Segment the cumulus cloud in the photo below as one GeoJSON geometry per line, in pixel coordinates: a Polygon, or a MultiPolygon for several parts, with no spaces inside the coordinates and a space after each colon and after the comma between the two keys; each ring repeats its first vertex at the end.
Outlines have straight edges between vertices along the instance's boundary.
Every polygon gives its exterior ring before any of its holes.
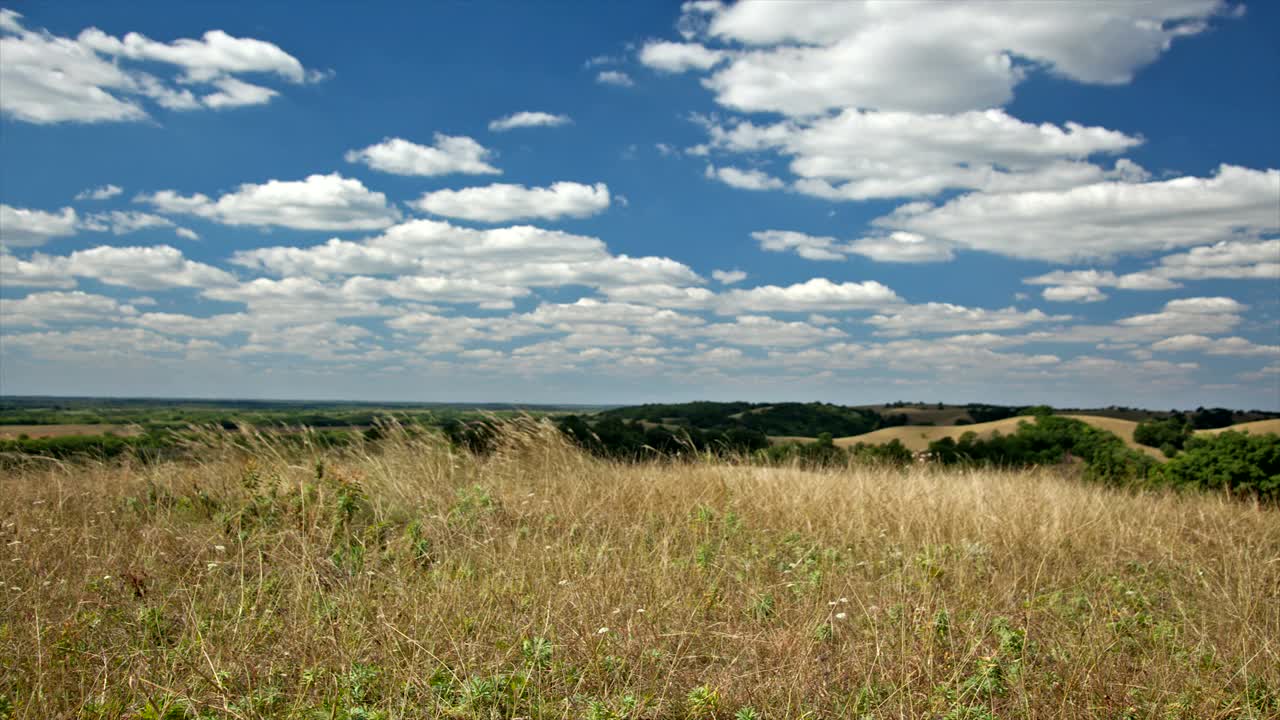
{"type": "Polygon", "coordinates": [[[123,193],[123,188],[112,184],[108,184],[99,187],[87,189],[79,193],[75,197],[76,200],[105,200],[119,195],[123,193]]]}
{"type": "Polygon", "coordinates": [[[1139,272],[1117,275],[1113,272],[1089,269],[1068,271],[1058,270],[1038,276],[1024,279],[1023,283],[1031,285],[1051,285],[1060,288],[1073,288],[1082,287],[1087,288],[1110,287],[1129,290],[1164,290],[1177,288],[1181,286],[1164,277],[1148,272],[1139,272]]]}
{"type": "Polygon", "coordinates": [[[63,267],[47,261],[48,256],[36,253],[32,260],[23,260],[9,253],[4,247],[0,245],[0,286],[11,287],[62,288],[72,288],[76,286],[76,280],[65,273],[63,267]]]}
{"type": "Polygon", "coordinates": [[[1239,356],[1280,356],[1280,345],[1258,345],[1244,338],[1236,336],[1221,338],[1212,338],[1204,335],[1192,334],[1182,334],[1159,341],[1151,345],[1151,350],[1159,352],[1198,352],[1210,355],[1239,356]]]}
{"type": "Polygon", "coordinates": [[[1084,160],[1094,155],[1120,153],[1141,143],[1142,139],[1099,127],[1025,123],[996,108],[949,115],[859,110],[851,107],[835,115],[809,119],[792,119],[770,125],[757,125],[747,121],[727,125],[705,120],[711,148],[732,153],[775,152],[790,159],[789,170],[798,178],[793,185],[795,191],[833,200],[853,200],[934,195],[949,189],[1023,190],[1064,188],[1101,181],[1112,175],[1129,180],[1141,177],[1139,167],[1124,159],[1113,173],[1084,160]]]}
{"type": "Polygon", "coordinates": [[[0,82],[6,90],[1,112],[21,121],[33,123],[136,121],[149,118],[144,99],[173,111],[240,106],[266,103],[279,92],[245,82],[234,76],[249,73],[273,75],[288,82],[298,83],[321,78],[320,74],[307,71],[299,60],[270,42],[249,38],[238,38],[216,29],[197,39],[181,38],[167,44],[133,32],[117,38],[93,27],[84,30],[75,38],[56,36],[46,31],[26,29],[17,12],[0,8],[0,55],[6,59],[0,66],[0,82]],[[163,79],[138,69],[143,63],[177,73],[177,78],[163,79]],[[173,83],[188,86],[213,86],[217,91],[199,97],[188,87],[176,87],[173,83]]]}
{"type": "Polygon", "coordinates": [[[1060,286],[1046,288],[1042,293],[1043,298],[1047,301],[1085,303],[1100,302],[1105,300],[1109,297],[1100,291],[1096,286],[1076,285],[1060,286]]]}
{"type": "Polygon", "coordinates": [[[757,191],[783,188],[786,185],[783,181],[757,169],[749,169],[745,170],[733,167],[716,167],[708,164],[705,171],[705,176],[710,179],[714,179],[736,188],[757,191]]]}
{"type": "Polygon", "coordinates": [[[861,255],[879,262],[904,263],[919,263],[951,261],[955,256],[950,246],[945,243],[908,232],[896,231],[882,235],[870,236],[857,239],[847,245],[847,252],[861,255]]]}
{"type": "Polygon", "coordinates": [[[722,270],[718,269],[712,271],[711,275],[714,280],[724,285],[731,285],[739,282],[747,278],[747,273],[738,269],[730,270],[722,270]]]}
{"type": "Polygon", "coordinates": [[[235,283],[234,277],[225,271],[209,265],[186,259],[180,251],[170,246],[161,245],[150,247],[132,247],[102,246],[73,252],[66,256],[54,256],[37,253],[28,261],[18,261],[15,257],[3,262],[7,281],[18,285],[57,286],[53,279],[79,277],[94,279],[105,284],[145,290],[185,287],[205,288],[235,283]]]}
{"type": "Polygon", "coordinates": [[[805,282],[786,286],[767,285],[746,289],[734,289],[720,295],[716,301],[717,312],[729,314],[744,312],[809,312],[836,311],[879,308],[900,302],[901,298],[891,289],[876,281],[851,282],[835,283],[825,278],[814,278],[805,282]]]}
{"type": "Polygon", "coordinates": [[[500,170],[490,164],[494,153],[468,136],[451,136],[436,132],[431,146],[420,145],[401,138],[388,138],[379,143],[362,149],[348,151],[344,156],[347,162],[365,164],[373,169],[397,175],[432,176],[451,174],[501,174],[500,170]]]}
{"type": "Polygon", "coordinates": [[[949,261],[955,257],[951,248],[945,243],[907,232],[895,232],[861,238],[845,244],[830,236],[814,236],[792,231],[769,230],[752,233],[752,237],[758,241],[762,250],[777,252],[792,252],[803,258],[816,261],[843,261],[850,254],[858,254],[879,262],[916,263],[949,261]]]}
{"type": "Polygon", "coordinates": [[[696,69],[706,71],[726,60],[728,56],[724,51],[710,49],[698,43],[681,43],[665,41],[652,41],[644,44],[639,56],[641,63],[657,70],[670,73],[678,73],[696,69]]]}
{"type": "Polygon", "coordinates": [[[1012,99],[1014,88],[1034,72],[1048,72],[1080,83],[1127,84],[1139,69],[1158,58],[1176,38],[1201,32],[1224,5],[1217,0],[1193,0],[1172,4],[1116,2],[1081,12],[1075,5],[1048,3],[951,3],[923,14],[911,3],[846,2],[835,4],[818,0],[781,3],[752,0],[714,7],[686,5],[681,27],[687,31],[686,40],[696,37],[743,47],[704,80],[722,106],[744,111],[772,111],[795,116],[814,115],[839,106],[923,112],[959,112],[1003,105],[1012,99]]]}
{"type": "Polygon", "coordinates": [[[1018,258],[1062,262],[1089,259],[1109,259],[1122,255],[1200,245],[1230,239],[1237,241],[1255,239],[1261,234],[1280,232],[1280,221],[1275,210],[1280,191],[1280,170],[1260,170],[1224,165],[1210,178],[1185,177],[1145,183],[1103,182],[1064,190],[966,194],[937,207],[924,203],[910,203],[875,221],[878,226],[911,232],[960,247],[1018,258]]]}
{"type": "Polygon", "coordinates": [[[272,180],[261,184],[246,183],[214,200],[203,194],[183,196],[172,190],[139,195],[135,201],[150,204],[160,212],[191,215],[233,226],[274,226],[305,230],[369,230],[387,227],[400,219],[399,211],[389,205],[384,193],[369,191],[359,180],[345,178],[334,172],[328,175],[312,175],[301,181],[272,180]]]}
{"type": "Polygon", "coordinates": [[[77,215],[74,209],[67,207],[56,213],[10,206],[6,204],[0,204],[0,244],[11,247],[31,247],[43,245],[52,238],[67,237],[75,234],[78,226],[77,215]]]}
{"type": "Polygon", "coordinates": [[[217,91],[204,95],[200,100],[207,106],[214,109],[222,109],[265,104],[280,93],[272,89],[249,83],[230,77],[224,77],[212,81],[217,91]]]}
{"type": "Polygon", "coordinates": [[[634,85],[632,78],[625,72],[613,70],[600,71],[596,76],[596,82],[599,84],[610,85],[620,87],[630,87],[634,85]]]}
{"type": "Polygon", "coordinates": [[[530,187],[513,184],[499,184],[455,190],[447,189],[427,193],[412,204],[415,208],[441,216],[494,223],[522,219],[543,219],[552,220],[564,217],[584,218],[603,212],[610,205],[610,193],[605,183],[597,183],[593,186],[572,182],[557,182],[546,188],[530,187]]]}
{"type": "Polygon", "coordinates": [[[1195,280],[1218,278],[1241,279],[1280,279],[1280,238],[1256,242],[1225,240],[1212,245],[1193,248],[1187,252],[1164,256],[1151,273],[1160,277],[1195,280]]]}
{"type": "Polygon", "coordinates": [[[717,341],[733,345],[769,347],[794,347],[811,345],[821,341],[828,341],[847,336],[842,330],[830,327],[820,327],[801,321],[785,321],[766,316],[754,315],[741,315],[732,323],[718,323],[706,326],[699,334],[717,341]]]}
{"type": "MultiPolygon", "coordinates": [[[[389,228],[382,234],[357,243],[335,239],[310,247],[279,246],[239,252],[233,256],[233,263],[255,270],[263,270],[286,278],[301,276],[323,279],[335,276],[360,275],[465,280],[468,287],[481,288],[487,285],[495,288],[491,298],[496,303],[507,303],[528,288],[581,285],[605,289],[659,284],[686,285],[702,282],[698,275],[682,263],[662,257],[631,257],[611,254],[600,239],[528,226],[518,226],[478,230],[430,220],[414,220],[389,228]],[[522,290],[518,295],[509,291],[510,287],[522,290]]],[[[412,297],[419,302],[432,302],[434,289],[446,286],[406,280],[398,284],[364,282],[360,287],[391,296],[412,297]]]]}
{"type": "Polygon", "coordinates": [[[812,236],[803,233],[791,231],[768,230],[752,232],[752,237],[758,241],[762,250],[777,252],[793,252],[803,258],[816,261],[841,261],[845,259],[845,255],[837,250],[836,238],[812,236]]]}
{"type": "Polygon", "coordinates": [[[0,314],[6,327],[42,327],[50,323],[65,323],[89,321],[116,321],[124,317],[136,314],[137,310],[133,306],[121,303],[113,298],[79,291],[69,292],[55,292],[34,292],[21,299],[0,299],[0,314]]]}
{"type": "Polygon", "coordinates": [[[170,220],[161,216],[147,213],[132,211],[112,211],[105,213],[95,213],[85,217],[81,224],[84,229],[99,232],[109,231],[116,235],[121,235],[152,228],[163,227],[174,227],[174,223],[170,220]]]}
{"type": "Polygon", "coordinates": [[[966,307],[948,303],[930,302],[925,304],[904,306],[888,313],[878,314],[866,319],[867,323],[878,328],[879,334],[897,336],[921,333],[988,332],[1015,329],[1038,323],[1069,320],[1071,316],[1050,316],[1037,309],[1022,311],[1012,307],[996,310],[966,307]]]}
{"type": "Polygon", "coordinates": [[[1141,314],[1124,318],[1116,322],[1117,327],[1130,330],[1133,338],[1156,337],[1169,337],[1181,334],[1219,334],[1230,330],[1241,322],[1240,314],[1249,307],[1232,298],[1220,297],[1197,297],[1172,300],[1166,303],[1160,312],[1141,314]]]}
{"type": "Polygon", "coordinates": [[[495,132],[503,132],[513,129],[531,127],[556,127],[569,124],[573,121],[568,115],[547,113],[538,111],[522,111],[491,121],[488,126],[489,130],[495,132]]]}

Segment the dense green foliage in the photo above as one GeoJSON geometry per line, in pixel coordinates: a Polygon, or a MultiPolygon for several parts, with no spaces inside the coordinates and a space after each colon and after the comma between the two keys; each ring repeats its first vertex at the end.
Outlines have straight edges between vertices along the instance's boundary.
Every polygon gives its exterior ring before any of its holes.
{"type": "Polygon", "coordinates": [[[1113,484],[1145,482],[1154,474],[1157,463],[1150,458],[1129,448],[1115,435],[1077,420],[1038,413],[1035,422],[1021,422],[1016,431],[1005,436],[997,433],[986,439],[979,439],[975,433],[966,433],[957,441],[947,437],[933,442],[928,446],[932,460],[945,464],[970,463],[1010,467],[1057,464],[1077,457],[1085,463],[1087,477],[1113,484]]]}
{"type": "MultiPolygon", "coordinates": [[[[1022,422],[1015,433],[980,439],[973,433],[966,433],[957,441],[947,438],[930,443],[929,450],[932,460],[945,464],[968,463],[1013,467],[1062,463],[1075,458],[1084,463],[1087,477],[1112,484],[1154,486],[1165,485],[1214,491],[1227,491],[1235,495],[1256,497],[1265,501],[1280,501],[1280,436],[1229,431],[1214,435],[1188,435],[1181,453],[1163,465],[1129,448],[1115,435],[1074,419],[1040,415],[1034,423],[1022,422]]],[[[1174,423],[1162,421],[1157,429],[1171,427],[1174,423]]]]}
{"type": "Polygon", "coordinates": [[[813,437],[826,433],[839,437],[863,434],[883,427],[906,424],[906,415],[896,414],[886,417],[873,410],[820,403],[779,403],[773,404],[693,402],[680,404],[654,404],[614,409],[600,413],[600,417],[643,421],[665,425],[723,432],[735,428],[743,428],[767,435],[813,437]]]}
{"type": "Polygon", "coordinates": [[[321,428],[366,427],[391,418],[402,423],[438,425],[451,420],[470,419],[483,415],[510,417],[518,414],[535,415],[582,409],[582,406],[523,406],[508,404],[457,405],[424,403],[385,403],[376,405],[364,403],[229,400],[0,397],[0,425],[135,424],[149,430],[182,429],[194,425],[218,425],[231,430],[242,424],[257,427],[321,428]]]}
{"type": "Polygon", "coordinates": [[[61,459],[68,459],[81,456],[103,459],[115,457],[130,452],[154,452],[170,446],[166,439],[156,435],[145,435],[124,437],[109,435],[74,435],[58,437],[36,438],[0,439],[0,455],[7,454],[31,455],[61,459]]]}
{"type": "Polygon", "coordinates": [[[1165,480],[1175,486],[1228,491],[1233,494],[1256,496],[1264,500],[1280,501],[1280,436],[1273,434],[1256,435],[1232,431],[1228,431],[1215,435],[1195,436],[1185,443],[1183,452],[1163,466],[1165,480]]]}
{"type": "Polygon", "coordinates": [[[580,446],[598,455],[622,459],[639,459],[656,455],[673,456],[695,452],[711,452],[723,454],[742,454],[768,447],[768,439],[764,433],[744,427],[730,427],[704,430],[697,427],[671,427],[634,420],[629,421],[613,416],[606,416],[591,423],[576,414],[560,418],[557,422],[558,428],[580,446]]]}
{"type": "Polygon", "coordinates": [[[1172,457],[1183,448],[1185,443],[1192,437],[1193,429],[1185,417],[1179,414],[1162,419],[1148,421],[1139,423],[1135,428],[1133,437],[1135,441],[1143,445],[1160,449],[1168,456],[1172,457]]]}
{"type": "Polygon", "coordinates": [[[966,411],[974,423],[982,423],[996,421],[1024,414],[1025,408],[1017,406],[1002,406],[972,403],[966,406],[966,411]]]}

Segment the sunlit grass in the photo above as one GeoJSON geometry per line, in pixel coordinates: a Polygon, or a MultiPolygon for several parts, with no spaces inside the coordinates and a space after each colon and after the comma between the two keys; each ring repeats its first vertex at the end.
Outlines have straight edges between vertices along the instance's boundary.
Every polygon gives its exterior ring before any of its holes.
{"type": "Polygon", "coordinates": [[[214,432],[202,439],[197,463],[30,464],[1,474],[0,712],[16,717],[661,718],[908,717],[1275,717],[1280,714],[1280,516],[1273,510],[1216,496],[1120,492],[1045,473],[856,468],[820,472],[717,463],[612,464],[582,455],[547,427],[530,423],[508,434],[495,454],[477,459],[434,438],[395,432],[379,444],[338,451],[288,449],[265,437],[248,437],[245,448],[214,432]]]}

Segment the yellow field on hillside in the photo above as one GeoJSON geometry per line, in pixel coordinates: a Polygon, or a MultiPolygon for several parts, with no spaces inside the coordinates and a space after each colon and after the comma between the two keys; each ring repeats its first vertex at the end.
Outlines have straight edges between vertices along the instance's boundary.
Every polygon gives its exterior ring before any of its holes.
{"type": "Polygon", "coordinates": [[[1271,433],[1280,435],[1280,419],[1269,419],[1243,423],[1239,423],[1228,427],[1202,430],[1197,430],[1197,434],[1215,435],[1227,431],[1233,431],[1248,432],[1252,434],[1266,434],[1271,433]]]}
{"type": "Polygon", "coordinates": [[[42,438],[112,434],[120,436],[129,436],[141,434],[143,429],[137,425],[103,424],[41,424],[37,425],[0,425],[0,438],[11,439],[25,435],[31,438],[42,438]]]}
{"type": "Polygon", "coordinates": [[[1065,415],[1064,417],[1079,420],[1099,429],[1113,433],[1121,439],[1130,448],[1144,453],[1162,462],[1168,458],[1158,449],[1139,444],[1134,439],[1134,431],[1138,424],[1133,421],[1107,417],[1087,415],[1065,415]]]}
{"type": "Polygon", "coordinates": [[[850,446],[858,443],[875,444],[884,444],[896,439],[913,452],[927,450],[929,443],[947,437],[958,439],[966,432],[975,432],[980,437],[985,438],[998,431],[1005,435],[1016,431],[1019,422],[1035,420],[1030,416],[1019,416],[991,422],[960,426],[902,426],[885,428],[861,435],[851,436],[835,439],[835,444],[841,446],[850,446]]]}

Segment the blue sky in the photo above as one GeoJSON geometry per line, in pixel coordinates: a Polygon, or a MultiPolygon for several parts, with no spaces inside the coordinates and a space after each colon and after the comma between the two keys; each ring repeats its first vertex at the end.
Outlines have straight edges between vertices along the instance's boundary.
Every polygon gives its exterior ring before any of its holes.
{"type": "Polygon", "coordinates": [[[605,403],[700,399],[1050,403],[1061,406],[1280,408],[1280,146],[1273,127],[1280,104],[1280,12],[1272,4],[1183,0],[1179,2],[1039,3],[446,3],[358,8],[335,4],[12,4],[0,16],[0,393],[605,403]]]}

